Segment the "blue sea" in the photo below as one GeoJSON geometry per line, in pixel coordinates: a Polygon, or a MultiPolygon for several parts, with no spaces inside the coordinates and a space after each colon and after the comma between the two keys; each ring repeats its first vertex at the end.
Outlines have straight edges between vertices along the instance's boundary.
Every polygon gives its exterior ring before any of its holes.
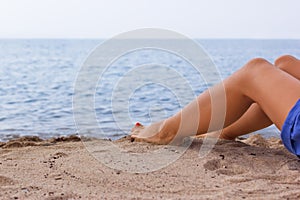
{"type": "MultiPolygon", "coordinates": [[[[4,141],[13,138],[26,135],[34,135],[44,138],[63,135],[77,134],[77,130],[73,115],[73,99],[75,82],[82,65],[90,53],[98,45],[104,40],[42,39],[15,40],[9,39],[2,39],[0,45],[0,140],[4,141]]],[[[127,134],[133,124],[137,121],[147,124],[168,117],[180,110],[181,106],[173,94],[177,92],[156,84],[149,84],[144,87],[137,88],[135,93],[129,96],[127,106],[119,107],[118,112],[129,116],[124,129],[119,127],[111,109],[111,97],[113,86],[127,72],[134,66],[155,63],[160,63],[178,68],[178,72],[182,74],[188,81],[197,96],[210,85],[204,84],[203,80],[197,78],[184,61],[175,56],[162,51],[142,50],[124,56],[115,61],[107,72],[106,78],[95,91],[95,112],[99,125],[103,131],[99,134],[91,128],[87,131],[89,136],[115,139],[127,134]]],[[[262,57],[272,62],[278,57],[285,54],[290,54],[300,58],[300,40],[237,40],[220,39],[216,40],[194,40],[204,48],[215,64],[222,80],[241,67],[248,61],[255,57],[262,57]]],[[[280,132],[273,126],[260,132],[267,137],[273,136],[278,137],[280,132]]],[[[157,75],[163,77],[164,73],[157,75]]]]}

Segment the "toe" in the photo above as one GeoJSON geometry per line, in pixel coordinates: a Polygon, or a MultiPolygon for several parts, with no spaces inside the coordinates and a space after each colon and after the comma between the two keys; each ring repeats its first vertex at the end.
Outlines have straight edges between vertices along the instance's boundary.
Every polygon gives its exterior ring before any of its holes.
{"type": "Polygon", "coordinates": [[[141,130],[145,128],[143,125],[138,122],[137,122],[133,128],[131,130],[131,135],[138,135],[139,134],[141,130]]]}

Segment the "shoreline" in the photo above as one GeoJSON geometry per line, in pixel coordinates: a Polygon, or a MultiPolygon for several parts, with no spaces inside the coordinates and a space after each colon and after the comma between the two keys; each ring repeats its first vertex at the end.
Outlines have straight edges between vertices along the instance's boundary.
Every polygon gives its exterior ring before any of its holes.
{"type": "MultiPolygon", "coordinates": [[[[214,199],[218,198],[225,199],[284,199],[300,199],[300,164],[299,159],[288,152],[283,146],[280,140],[275,138],[266,139],[258,135],[237,141],[219,140],[209,154],[204,158],[199,158],[199,149],[203,143],[203,139],[195,139],[185,153],[177,160],[166,167],[153,172],[141,173],[131,173],[109,168],[94,158],[87,150],[85,146],[77,136],[60,137],[43,140],[35,136],[29,136],[16,139],[0,144],[0,185],[1,189],[0,193],[1,199],[140,199],[214,199]]],[[[159,147],[153,144],[130,142],[128,136],[112,142],[112,143],[127,151],[134,152],[141,152],[159,147]]],[[[86,143],[98,141],[95,139],[86,139],[86,143]]]]}

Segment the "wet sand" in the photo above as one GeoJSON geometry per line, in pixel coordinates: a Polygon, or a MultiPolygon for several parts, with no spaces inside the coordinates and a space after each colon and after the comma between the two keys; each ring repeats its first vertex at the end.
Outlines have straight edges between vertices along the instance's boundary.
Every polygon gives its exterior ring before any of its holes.
{"type": "MultiPolygon", "coordinates": [[[[233,141],[219,140],[207,156],[200,158],[198,153],[204,139],[195,139],[192,144],[180,158],[166,167],[153,172],[143,173],[131,173],[106,167],[89,153],[85,147],[86,143],[92,144],[98,141],[94,139],[87,140],[84,144],[77,136],[55,138],[48,140],[42,140],[36,137],[25,137],[0,144],[0,195],[1,199],[246,199],[300,199],[300,163],[298,158],[287,152],[279,139],[273,138],[267,140],[258,135],[239,141],[233,141]]],[[[129,138],[123,138],[112,143],[127,151],[134,152],[143,152],[162,147],[150,144],[131,142],[129,138]]]]}

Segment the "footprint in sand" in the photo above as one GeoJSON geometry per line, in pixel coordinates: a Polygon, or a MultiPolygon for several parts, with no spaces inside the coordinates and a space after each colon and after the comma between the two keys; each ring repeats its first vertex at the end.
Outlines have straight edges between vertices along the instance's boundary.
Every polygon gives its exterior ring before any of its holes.
{"type": "Polygon", "coordinates": [[[214,171],[222,167],[221,162],[221,160],[217,159],[212,159],[214,160],[210,160],[206,162],[203,166],[205,169],[212,171],[214,171]]]}
{"type": "Polygon", "coordinates": [[[11,185],[15,182],[13,180],[7,177],[3,176],[0,175],[0,186],[4,186],[11,185]]]}
{"type": "Polygon", "coordinates": [[[216,173],[226,175],[233,175],[242,174],[246,172],[247,171],[238,166],[233,164],[226,161],[225,162],[225,157],[224,155],[220,155],[220,159],[213,159],[206,162],[203,166],[206,169],[212,171],[216,171],[216,173]]]}

